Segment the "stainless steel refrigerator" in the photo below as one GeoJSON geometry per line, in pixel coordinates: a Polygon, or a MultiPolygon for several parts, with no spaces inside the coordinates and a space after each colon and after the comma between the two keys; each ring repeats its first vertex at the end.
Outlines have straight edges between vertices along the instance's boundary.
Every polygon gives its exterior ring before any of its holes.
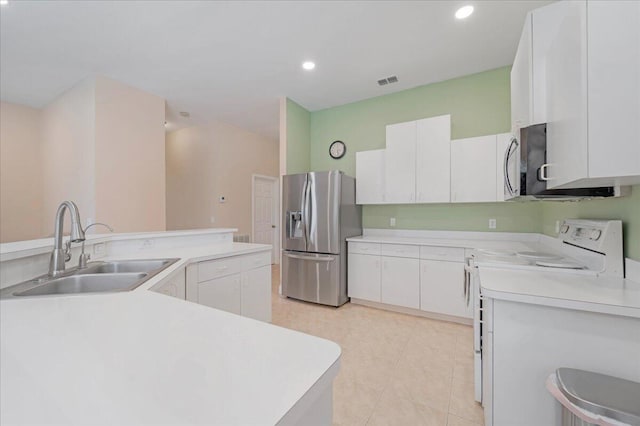
{"type": "Polygon", "coordinates": [[[314,172],[283,176],[283,213],[282,288],[283,296],[333,306],[339,306],[347,302],[347,261],[346,238],[362,234],[361,215],[361,207],[355,204],[355,179],[345,175],[340,171],[314,172]]]}

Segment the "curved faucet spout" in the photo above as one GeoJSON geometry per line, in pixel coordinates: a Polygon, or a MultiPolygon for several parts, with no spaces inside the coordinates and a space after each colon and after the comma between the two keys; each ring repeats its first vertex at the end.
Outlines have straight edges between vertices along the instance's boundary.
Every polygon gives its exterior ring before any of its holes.
{"type": "Polygon", "coordinates": [[[55,225],[54,248],[51,255],[49,270],[49,276],[56,276],[65,271],[65,258],[63,250],[63,237],[64,215],[65,211],[69,210],[71,222],[70,242],[80,242],[85,240],[85,236],[82,227],[78,208],[74,202],[70,201],[65,201],[58,207],[56,215],[55,225]]]}

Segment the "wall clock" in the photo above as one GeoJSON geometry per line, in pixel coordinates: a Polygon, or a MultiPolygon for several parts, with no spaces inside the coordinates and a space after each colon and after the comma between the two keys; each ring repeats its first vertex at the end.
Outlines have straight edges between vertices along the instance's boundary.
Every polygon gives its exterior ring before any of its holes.
{"type": "Polygon", "coordinates": [[[345,155],[346,151],[346,146],[344,142],[337,140],[330,145],[329,152],[330,156],[334,159],[339,159],[343,157],[345,155]]]}

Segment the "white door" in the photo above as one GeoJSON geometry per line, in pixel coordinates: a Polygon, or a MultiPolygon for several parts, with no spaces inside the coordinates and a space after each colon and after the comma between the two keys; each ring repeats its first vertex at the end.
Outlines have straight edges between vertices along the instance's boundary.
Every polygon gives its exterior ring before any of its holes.
{"type": "Polygon", "coordinates": [[[377,302],[381,301],[380,295],[381,289],[380,260],[380,256],[365,255],[361,254],[349,253],[348,262],[348,296],[354,298],[377,302]]]}
{"type": "Polygon", "coordinates": [[[473,318],[473,313],[471,303],[467,306],[464,290],[464,264],[461,262],[455,262],[428,260],[421,260],[420,283],[420,310],[467,318],[473,318]]]}
{"type": "Polygon", "coordinates": [[[382,257],[381,286],[381,299],[382,303],[418,309],[420,304],[419,259],[388,257],[382,257]]]}
{"type": "Polygon", "coordinates": [[[241,315],[266,322],[271,322],[271,266],[263,266],[261,267],[247,271],[242,274],[241,301],[241,315]]]}
{"type": "Polygon", "coordinates": [[[384,193],[385,201],[391,203],[415,203],[415,188],[416,126],[416,121],[411,122],[401,123],[386,126],[386,146],[384,162],[385,166],[385,175],[384,179],[385,189],[384,193]]]}
{"type": "Polygon", "coordinates": [[[532,16],[530,12],[526,18],[511,71],[510,77],[511,91],[511,126],[513,132],[517,132],[521,128],[530,125],[532,105],[532,97],[531,95],[532,87],[532,16]]]}
{"type": "Polygon", "coordinates": [[[416,138],[416,203],[441,203],[450,201],[450,159],[451,125],[450,114],[417,121],[416,138]]]}
{"type": "Polygon", "coordinates": [[[451,142],[451,202],[494,202],[497,198],[496,182],[497,178],[496,149],[496,135],[478,137],[455,140],[451,142]]]}
{"type": "Polygon", "coordinates": [[[267,244],[272,245],[271,263],[277,263],[279,247],[276,247],[278,240],[276,234],[278,226],[277,197],[277,178],[253,175],[252,202],[253,217],[252,234],[252,242],[262,244],[267,244]]]}

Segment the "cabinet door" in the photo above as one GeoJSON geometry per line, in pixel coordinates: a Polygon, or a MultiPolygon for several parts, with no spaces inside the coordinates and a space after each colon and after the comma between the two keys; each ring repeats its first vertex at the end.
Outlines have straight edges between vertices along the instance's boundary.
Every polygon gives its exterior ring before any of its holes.
{"type": "Polygon", "coordinates": [[[450,159],[451,125],[450,114],[417,121],[416,138],[416,203],[438,203],[450,201],[450,159]]]}
{"type": "Polygon", "coordinates": [[[473,307],[471,302],[467,305],[464,291],[464,263],[460,262],[453,262],[429,260],[421,260],[420,279],[420,310],[467,318],[473,318],[473,307]]]}
{"type": "Polygon", "coordinates": [[[182,270],[167,280],[152,288],[152,290],[166,295],[178,298],[184,300],[186,295],[185,286],[185,271],[183,268],[182,270]]]}
{"type": "Polygon", "coordinates": [[[384,202],[384,156],[385,150],[373,150],[369,151],[356,152],[356,204],[380,204],[384,202]]]}
{"type": "MultiPolygon", "coordinates": [[[[640,1],[591,1],[587,3],[588,13],[588,124],[589,178],[623,177],[640,176],[640,142],[638,138],[640,131],[640,52],[640,1]]],[[[640,183],[640,179],[627,179],[620,180],[625,183],[640,183]]],[[[608,181],[614,183],[614,179],[608,181]]]]}
{"type": "Polygon", "coordinates": [[[497,192],[496,185],[497,176],[496,151],[496,135],[484,136],[451,141],[451,202],[491,202],[497,200],[496,196],[497,192]]]}
{"type": "Polygon", "coordinates": [[[384,178],[384,196],[386,202],[395,203],[415,203],[416,151],[416,121],[396,124],[386,126],[386,148],[384,156],[385,171],[384,178]]]}
{"type": "Polygon", "coordinates": [[[571,1],[569,2],[558,2],[556,9],[560,20],[560,24],[549,48],[546,58],[547,164],[549,163],[547,187],[551,189],[587,177],[588,173],[587,130],[587,78],[586,1],[571,1]]]}
{"type": "Polygon", "coordinates": [[[512,67],[510,80],[511,88],[511,109],[512,131],[516,132],[521,128],[530,125],[531,119],[532,101],[532,16],[530,12],[526,18],[512,67]]]}
{"type": "Polygon", "coordinates": [[[271,321],[271,266],[263,266],[258,268],[249,270],[242,273],[241,302],[241,315],[263,321],[267,322],[271,321]]]}
{"type": "Polygon", "coordinates": [[[408,258],[382,257],[381,284],[381,302],[388,304],[418,309],[420,305],[419,260],[408,258]]]}
{"type": "Polygon", "coordinates": [[[204,305],[236,314],[241,314],[241,273],[231,275],[198,283],[198,303],[204,305]]]}
{"type": "Polygon", "coordinates": [[[497,134],[496,147],[496,201],[505,201],[505,167],[507,166],[505,163],[505,157],[506,151],[510,144],[513,137],[510,133],[497,134]]]}
{"type": "Polygon", "coordinates": [[[360,254],[349,253],[348,258],[348,275],[347,288],[349,297],[371,301],[381,302],[381,284],[380,261],[380,256],[360,254]]]}

